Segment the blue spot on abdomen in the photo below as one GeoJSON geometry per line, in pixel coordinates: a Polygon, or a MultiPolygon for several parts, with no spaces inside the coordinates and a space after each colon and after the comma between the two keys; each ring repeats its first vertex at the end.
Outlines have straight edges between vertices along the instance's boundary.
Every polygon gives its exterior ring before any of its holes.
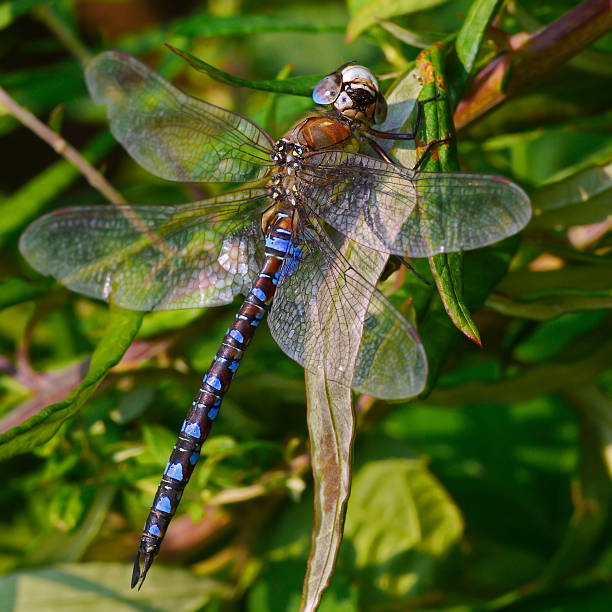
{"type": "Polygon", "coordinates": [[[251,293],[259,300],[263,302],[267,301],[266,300],[266,294],[261,289],[257,288],[253,288],[252,290],[251,288],[251,293]]]}
{"type": "Polygon", "coordinates": [[[160,535],[160,530],[158,525],[157,524],[154,524],[150,525],[147,531],[147,532],[150,536],[157,537],[160,535]]]}
{"type": "Polygon", "coordinates": [[[168,466],[165,473],[169,477],[178,481],[183,481],[183,472],[182,467],[179,463],[175,463],[168,466]]]}
{"type": "Polygon", "coordinates": [[[161,512],[170,513],[171,511],[171,504],[170,500],[167,496],[164,496],[160,497],[155,507],[155,509],[161,512]]]}
{"type": "Polygon", "coordinates": [[[240,343],[244,343],[244,337],[242,333],[236,329],[232,329],[230,332],[230,336],[235,340],[240,343]]]}
{"type": "Polygon", "coordinates": [[[286,239],[282,239],[275,236],[266,236],[265,240],[265,244],[266,248],[270,248],[283,253],[286,253],[290,245],[290,241],[286,239]]]}
{"type": "Polygon", "coordinates": [[[185,434],[197,439],[200,439],[201,435],[201,431],[199,425],[196,423],[185,423],[185,424],[182,430],[185,434]]]}
{"type": "Polygon", "coordinates": [[[213,387],[214,389],[219,390],[222,388],[222,384],[220,379],[219,378],[212,375],[208,375],[204,380],[207,384],[213,387]]]}

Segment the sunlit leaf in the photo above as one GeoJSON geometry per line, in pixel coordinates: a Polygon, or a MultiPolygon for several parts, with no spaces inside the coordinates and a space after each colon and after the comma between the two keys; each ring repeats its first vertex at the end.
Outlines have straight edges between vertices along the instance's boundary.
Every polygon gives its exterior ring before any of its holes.
{"type": "Polygon", "coordinates": [[[100,563],[82,563],[71,565],[61,565],[8,575],[0,579],[0,599],[12,612],[31,612],[43,610],[66,610],[70,608],[92,612],[132,612],[136,609],[152,609],[171,612],[187,612],[199,608],[214,599],[223,598],[230,596],[230,589],[218,581],[207,578],[196,577],[180,569],[154,567],[150,587],[140,591],[130,589],[129,578],[132,568],[122,564],[100,563]]]}
{"type": "Polygon", "coordinates": [[[441,33],[428,33],[410,30],[403,28],[392,22],[384,19],[376,19],[376,22],[381,25],[384,29],[396,38],[409,45],[418,48],[426,48],[445,37],[445,34],[441,33]]]}
{"type": "MultiPolygon", "coordinates": [[[[425,117],[419,136],[419,144],[423,152],[428,143],[441,140],[447,140],[433,148],[424,160],[420,168],[429,171],[444,171],[449,172],[458,171],[454,125],[448,104],[448,95],[442,71],[446,51],[440,47],[434,46],[420,54],[417,60],[417,68],[425,82],[421,94],[421,99],[438,98],[425,104],[423,109],[425,117]]],[[[479,333],[464,299],[462,253],[442,253],[429,258],[431,270],[442,301],[449,316],[457,328],[475,343],[480,344],[479,333]]]]}
{"type": "Polygon", "coordinates": [[[349,42],[354,40],[358,35],[371,26],[375,24],[377,19],[388,19],[396,16],[408,14],[426,10],[447,2],[444,0],[370,0],[360,4],[360,8],[352,17],[347,27],[346,37],[349,42]]]}
{"type": "Polygon", "coordinates": [[[301,611],[312,612],[316,609],[322,593],[327,586],[334,568],[343,532],[345,510],[351,484],[351,455],[354,432],[354,421],[350,389],[306,371],[306,380],[308,399],[308,420],[311,448],[312,466],[315,483],[315,523],[313,527],[312,547],[303,591],[301,611]]]}
{"type": "Polygon", "coordinates": [[[348,509],[345,529],[347,541],[354,549],[354,564],[363,573],[362,595],[366,601],[381,605],[389,601],[401,601],[424,590],[428,585],[438,568],[456,545],[463,531],[462,517],[448,494],[428,471],[422,459],[391,458],[368,462],[355,473],[348,509]]]}
{"type": "Polygon", "coordinates": [[[462,73],[459,86],[463,88],[467,82],[475,67],[475,62],[489,26],[496,14],[501,4],[501,0],[476,0],[470,7],[468,14],[457,36],[455,47],[456,54],[462,69],[462,73]]]}
{"type": "Polygon", "coordinates": [[[207,74],[212,78],[222,83],[236,87],[244,87],[279,93],[283,93],[306,96],[311,96],[314,87],[325,75],[297,77],[289,77],[285,79],[262,81],[255,81],[243,79],[229,74],[214,67],[186,52],[175,48],[170,45],[166,45],[174,52],[183,58],[194,68],[199,71],[207,74]]]}

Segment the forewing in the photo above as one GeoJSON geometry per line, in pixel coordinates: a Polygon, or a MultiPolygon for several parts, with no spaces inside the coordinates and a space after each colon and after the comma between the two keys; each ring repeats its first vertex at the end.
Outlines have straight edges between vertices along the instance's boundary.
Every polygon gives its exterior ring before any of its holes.
{"type": "Polygon", "coordinates": [[[95,56],[86,66],[87,85],[95,102],[106,105],[112,133],[134,159],[148,171],[164,179],[178,181],[241,182],[262,178],[270,164],[269,154],[273,143],[266,133],[245,117],[192,97],[182,92],[135,58],[117,51],[107,51],[95,56]]]}
{"type": "Polygon", "coordinates": [[[379,398],[398,399],[414,396],[424,389],[427,373],[427,364],[424,350],[413,326],[373,285],[374,258],[380,255],[345,238],[336,244],[320,229],[302,237],[300,261],[291,260],[285,264],[268,322],[272,335],[283,351],[305,368],[316,373],[324,370],[328,379],[379,398]]]}
{"type": "Polygon", "coordinates": [[[122,307],[135,310],[165,310],[209,306],[229,303],[237,293],[246,293],[258,271],[263,258],[260,214],[267,204],[267,190],[255,188],[232,192],[205,201],[173,206],[88,206],[65,209],[48,214],[34,221],[26,230],[20,239],[20,250],[29,263],[41,273],[50,275],[72,290],[93,297],[113,302],[122,307]]]}
{"type": "Polygon", "coordinates": [[[520,187],[503,177],[491,175],[415,172],[365,155],[342,151],[329,151],[310,154],[304,160],[298,174],[298,193],[317,214],[336,229],[361,244],[376,250],[401,256],[423,257],[445,252],[453,252],[478,248],[494,243],[518,232],[525,226],[532,214],[529,199],[520,187]]]}

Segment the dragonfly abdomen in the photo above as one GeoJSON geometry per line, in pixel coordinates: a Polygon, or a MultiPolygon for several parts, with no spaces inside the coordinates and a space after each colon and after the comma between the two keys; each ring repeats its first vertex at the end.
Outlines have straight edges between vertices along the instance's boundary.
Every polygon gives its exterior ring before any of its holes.
{"type": "Polygon", "coordinates": [[[270,225],[265,237],[266,257],[261,269],[241,307],[228,329],[219,349],[203,379],[201,387],[184,422],[161,481],[145,524],[133,570],[132,587],[143,581],[152,562],[159,550],[169,524],[178,506],[184,489],[188,482],[198,460],[202,444],[206,439],[219,412],[223,397],[228,390],[245,351],[274,297],[283,261],[291,250],[291,221],[287,214],[278,211],[270,225]]]}

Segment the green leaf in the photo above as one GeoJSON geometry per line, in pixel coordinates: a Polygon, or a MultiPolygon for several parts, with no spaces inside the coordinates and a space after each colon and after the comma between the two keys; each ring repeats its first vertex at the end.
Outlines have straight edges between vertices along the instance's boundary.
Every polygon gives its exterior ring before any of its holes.
{"type": "MultiPolygon", "coordinates": [[[[487,297],[496,285],[500,282],[507,272],[511,259],[519,244],[519,237],[512,237],[501,242],[482,249],[467,252],[463,256],[463,282],[465,297],[465,304],[469,311],[475,311],[482,307],[487,297]]],[[[428,389],[432,388],[435,383],[441,367],[459,337],[448,316],[444,306],[440,300],[433,300],[425,315],[421,321],[419,329],[423,339],[428,358],[429,370],[428,389]]]]}
{"type": "Polygon", "coordinates": [[[314,87],[325,75],[312,76],[292,77],[284,79],[261,81],[255,81],[243,79],[229,74],[216,68],[186,52],[167,44],[165,45],[178,55],[186,60],[194,69],[207,74],[212,78],[222,83],[235,87],[242,87],[278,93],[283,93],[306,96],[311,96],[314,87]]]}
{"type": "Polygon", "coordinates": [[[552,296],[535,299],[513,299],[505,295],[496,293],[490,295],[486,302],[488,307],[507,316],[519,317],[536,320],[546,320],[554,318],[566,313],[579,311],[590,310],[612,309],[612,290],[591,290],[569,289],[564,292],[560,290],[551,292],[552,296]]]}
{"type": "MultiPolygon", "coordinates": [[[[431,150],[421,167],[427,171],[439,171],[452,172],[458,170],[454,125],[448,105],[448,95],[442,71],[446,55],[443,45],[436,45],[422,52],[417,59],[417,67],[425,82],[420,98],[427,99],[438,95],[437,99],[424,105],[425,122],[419,134],[418,144],[422,147],[433,141],[451,139],[446,143],[441,143],[431,150]]],[[[477,327],[473,321],[463,295],[463,255],[459,253],[445,253],[429,257],[431,271],[446,311],[456,327],[471,340],[480,345],[481,343],[477,327]]]]}
{"type": "Polygon", "coordinates": [[[21,278],[16,277],[6,281],[0,285],[0,309],[15,305],[35,298],[43,294],[48,290],[52,283],[48,281],[31,282],[21,278]]]}
{"type": "Polygon", "coordinates": [[[487,305],[504,314],[538,320],[552,319],[565,313],[586,310],[598,310],[612,307],[612,290],[610,286],[610,272],[608,267],[612,262],[604,257],[583,253],[583,258],[593,265],[575,265],[567,264],[561,269],[544,271],[520,270],[509,273],[496,288],[496,292],[487,298],[487,305]]]}
{"type": "Polygon", "coordinates": [[[360,3],[360,8],[351,19],[347,27],[346,38],[347,42],[351,42],[365,30],[376,23],[377,19],[387,19],[398,16],[427,10],[446,2],[446,0],[371,0],[365,3],[360,3]]]}
{"type": "MultiPolygon", "coordinates": [[[[311,447],[312,466],[315,485],[315,523],[313,529],[312,544],[302,598],[302,611],[315,611],[322,593],[327,586],[335,564],[342,535],[344,515],[350,489],[352,444],[354,432],[354,417],[351,402],[351,391],[347,386],[328,380],[324,370],[315,374],[306,372],[306,379],[308,406],[308,422],[311,447]]],[[[348,239],[338,247],[346,262],[362,272],[364,280],[374,286],[385,266],[387,258],[383,253],[363,249],[348,239]],[[367,257],[367,266],[363,263],[367,257]]],[[[343,286],[344,278],[331,269],[325,282],[326,289],[322,304],[316,306],[320,316],[330,316],[329,311],[335,307],[335,299],[328,300],[330,290],[334,296],[335,288],[343,286]]],[[[353,355],[346,355],[346,373],[351,379],[359,348],[359,343],[353,342],[353,355]]],[[[324,367],[337,359],[336,346],[330,346],[322,361],[324,367]]],[[[352,316],[365,318],[366,312],[355,308],[352,316]]]]}
{"type": "Polygon", "coordinates": [[[376,22],[394,37],[411,46],[418,48],[426,48],[438,41],[446,36],[444,33],[440,33],[422,32],[405,29],[390,21],[383,19],[376,18],[376,22]]]}
{"type": "Polygon", "coordinates": [[[64,421],[78,412],[100,383],[109,370],[119,362],[139,329],[144,313],[125,310],[111,306],[109,321],[103,337],[93,353],[87,374],[80,385],[76,387],[64,401],[48,406],[26,421],[0,435],[0,458],[6,458],[33,450],[52,437],[64,421]]]}
{"type": "Polygon", "coordinates": [[[594,223],[608,219],[612,213],[612,150],[608,150],[597,155],[597,163],[573,172],[567,171],[556,180],[536,190],[532,196],[532,204],[534,212],[529,228],[555,228],[594,223]]]}
{"type": "Polygon", "coordinates": [[[44,560],[58,563],[71,562],[75,561],[82,557],[87,548],[98,534],[106,519],[117,491],[116,486],[107,485],[96,488],[95,497],[89,505],[87,513],[76,530],[67,533],[59,532],[49,541],[50,545],[46,551],[39,549],[35,551],[34,557],[37,562],[44,560]]]}
{"type": "Polygon", "coordinates": [[[432,580],[438,567],[461,538],[463,527],[461,515],[449,495],[427,469],[424,459],[392,458],[368,462],[356,471],[348,507],[345,535],[354,550],[354,562],[361,575],[361,601],[368,601],[370,607],[383,606],[391,601],[402,601],[426,589],[432,580]]]}
{"type": "MultiPolygon", "coordinates": [[[[8,236],[21,229],[30,221],[39,215],[47,204],[68,187],[81,176],[80,171],[67,160],[62,159],[52,164],[9,197],[0,202],[0,216],[3,220],[0,226],[0,245],[4,242],[8,236]]],[[[105,131],[98,136],[83,149],[82,155],[93,164],[106,155],[116,144],[110,133],[105,131]]]]}
{"type": "Polygon", "coordinates": [[[130,589],[131,565],[104,563],[81,563],[55,566],[7,575],[0,580],[0,600],[11,612],[31,612],[45,610],[86,610],[90,612],[133,612],[137,610],[155,610],[159,612],[186,612],[198,609],[214,600],[230,598],[231,589],[216,580],[194,576],[182,569],[167,568],[157,565],[153,568],[146,588],[139,591],[130,589]]]}
{"type": "Polygon", "coordinates": [[[351,456],[354,431],[354,417],[351,402],[351,392],[348,388],[306,371],[306,381],[308,401],[308,423],[311,446],[311,457],[315,486],[315,522],[313,528],[312,546],[303,590],[301,611],[308,612],[316,611],[322,592],[327,586],[335,564],[342,536],[346,506],[350,490],[351,476],[351,456]]]}
{"type": "Polygon", "coordinates": [[[456,91],[457,98],[463,90],[474,70],[477,57],[489,26],[503,0],[475,0],[470,7],[468,14],[457,36],[455,46],[455,52],[461,68],[461,73],[456,84],[456,91]]]}
{"type": "MultiPolygon", "coordinates": [[[[413,68],[408,70],[393,83],[385,95],[388,106],[387,115],[384,122],[376,128],[382,131],[391,132],[410,132],[414,127],[411,118],[416,105],[417,99],[423,87],[423,81],[418,71],[413,68]]],[[[414,167],[416,163],[416,153],[414,140],[401,140],[393,141],[389,140],[382,143],[383,148],[388,149],[393,156],[399,163],[408,168],[414,167]]]]}
{"type": "Polygon", "coordinates": [[[183,37],[193,38],[216,37],[240,37],[257,34],[301,32],[305,33],[334,32],[344,32],[344,25],[332,23],[327,20],[319,22],[310,22],[274,16],[256,15],[216,16],[201,11],[189,17],[178,19],[159,28],[124,37],[117,42],[115,47],[134,55],[138,55],[155,48],[166,42],[183,37]]]}
{"type": "Polygon", "coordinates": [[[459,253],[440,254],[429,258],[432,273],[441,298],[447,313],[457,328],[467,337],[478,345],[482,346],[479,332],[471,316],[464,299],[463,282],[463,255],[459,253]]]}
{"type": "Polygon", "coordinates": [[[169,27],[171,33],[192,37],[215,36],[244,36],[259,33],[284,32],[310,32],[314,33],[329,32],[343,32],[344,25],[331,23],[326,19],[319,22],[311,22],[276,16],[260,15],[220,16],[200,13],[188,19],[184,19],[169,27]]]}
{"type": "Polygon", "coordinates": [[[19,17],[27,12],[32,8],[40,4],[47,2],[49,0],[13,0],[0,3],[0,30],[5,28],[15,21],[19,17]]]}

